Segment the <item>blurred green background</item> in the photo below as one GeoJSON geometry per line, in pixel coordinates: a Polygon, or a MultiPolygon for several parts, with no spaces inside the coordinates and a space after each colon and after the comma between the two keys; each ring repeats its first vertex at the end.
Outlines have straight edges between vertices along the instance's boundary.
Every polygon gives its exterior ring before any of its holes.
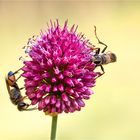
{"type": "Polygon", "coordinates": [[[103,48],[103,46],[99,45],[94,35],[94,25],[97,26],[98,37],[109,46],[108,50],[115,52],[117,55],[118,59],[117,63],[104,66],[106,73],[102,77],[97,80],[96,87],[93,89],[95,93],[90,100],[86,101],[86,107],[82,109],[82,111],[71,114],[61,114],[58,119],[57,140],[140,140],[140,84],[139,80],[140,76],[140,1],[126,1],[122,0],[114,1],[77,1],[63,1],[56,0],[50,1],[0,1],[0,140],[49,140],[51,123],[51,116],[45,116],[44,113],[38,111],[28,112],[18,112],[15,106],[13,106],[9,99],[5,84],[4,78],[7,72],[11,70],[14,71],[23,65],[18,59],[23,53],[22,47],[27,44],[27,39],[38,33],[39,35],[40,29],[46,29],[46,24],[50,19],[55,20],[57,17],[62,26],[64,22],[67,18],[69,21],[69,28],[73,24],[79,25],[78,32],[83,32],[91,42],[99,47],[103,48]]]}

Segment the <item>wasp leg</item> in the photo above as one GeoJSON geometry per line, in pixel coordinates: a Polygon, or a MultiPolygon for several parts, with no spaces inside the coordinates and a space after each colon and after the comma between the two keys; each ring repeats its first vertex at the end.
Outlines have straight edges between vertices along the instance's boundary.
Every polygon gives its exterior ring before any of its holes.
{"type": "Polygon", "coordinates": [[[39,109],[36,107],[32,107],[34,108],[30,108],[23,110],[26,111],[31,111],[39,109]]]}
{"type": "Polygon", "coordinates": [[[102,71],[101,75],[103,75],[105,73],[104,69],[102,65],[100,65],[102,71]]]}
{"type": "MultiPolygon", "coordinates": [[[[101,76],[105,73],[104,69],[102,65],[100,65],[102,72],[101,74],[101,72],[97,72],[97,77],[95,79],[99,78],[101,76]]],[[[97,67],[96,65],[95,67],[97,67]]]]}
{"type": "Polygon", "coordinates": [[[27,104],[26,108],[24,108],[24,111],[31,111],[39,109],[36,107],[28,108],[33,104],[27,104]]]}
{"type": "Polygon", "coordinates": [[[19,78],[20,80],[21,75],[16,79],[15,84],[18,80],[19,78]]]}
{"type": "Polygon", "coordinates": [[[100,48],[95,48],[95,53],[98,54],[100,53],[100,48]]]}
{"type": "Polygon", "coordinates": [[[22,97],[21,101],[22,99],[22,101],[27,98],[27,96],[23,96],[25,97],[22,97]]]}
{"type": "Polygon", "coordinates": [[[101,53],[104,53],[108,46],[104,43],[100,41],[97,35],[96,30],[96,26],[94,26],[95,31],[94,29],[96,39],[97,39],[99,44],[101,44],[105,46],[101,53]]]}
{"type": "Polygon", "coordinates": [[[21,68],[19,69],[13,73],[13,75],[17,73],[21,70],[21,68]]]}
{"type": "Polygon", "coordinates": [[[18,89],[21,90],[25,88],[26,87],[23,87],[21,88],[18,89]]]}

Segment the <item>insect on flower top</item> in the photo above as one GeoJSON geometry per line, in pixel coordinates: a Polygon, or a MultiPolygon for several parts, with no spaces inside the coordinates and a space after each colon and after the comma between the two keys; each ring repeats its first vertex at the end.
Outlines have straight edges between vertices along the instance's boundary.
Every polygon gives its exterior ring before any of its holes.
{"type": "Polygon", "coordinates": [[[76,33],[77,28],[73,25],[69,30],[67,25],[67,21],[65,22],[64,27],[60,27],[57,19],[55,23],[51,23],[50,28],[48,25],[48,30],[40,33],[40,35],[35,38],[29,39],[28,45],[25,49],[26,54],[29,56],[30,60],[23,61],[24,65],[22,69],[23,73],[22,75],[25,79],[25,84],[26,94],[31,101],[32,105],[38,104],[38,110],[42,110],[46,113],[51,114],[57,113],[58,114],[63,112],[67,113],[69,112],[80,111],[81,107],[85,106],[84,100],[89,99],[91,94],[93,94],[93,90],[89,89],[95,86],[95,81],[98,75],[95,71],[94,73],[95,65],[91,60],[93,56],[91,48],[89,46],[88,40],[85,39],[81,33],[79,34],[76,33]]]}

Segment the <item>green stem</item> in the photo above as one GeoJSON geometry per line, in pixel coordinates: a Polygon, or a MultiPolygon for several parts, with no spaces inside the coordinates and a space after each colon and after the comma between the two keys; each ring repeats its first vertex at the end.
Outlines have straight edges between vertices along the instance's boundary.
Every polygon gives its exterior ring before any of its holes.
{"type": "Polygon", "coordinates": [[[56,136],[57,122],[57,114],[56,116],[52,116],[52,120],[51,133],[51,140],[55,140],[56,136]]]}

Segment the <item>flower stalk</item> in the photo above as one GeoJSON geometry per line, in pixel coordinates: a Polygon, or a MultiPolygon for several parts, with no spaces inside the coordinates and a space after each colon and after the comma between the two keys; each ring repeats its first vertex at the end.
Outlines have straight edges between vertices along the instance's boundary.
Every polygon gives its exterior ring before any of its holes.
{"type": "Polygon", "coordinates": [[[55,140],[56,139],[56,135],[57,125],[57,121],[58,115],[54,115],[56,116],[52,116],[52,120],[51,133],[51,139],[49,140],[55,140]]]}

